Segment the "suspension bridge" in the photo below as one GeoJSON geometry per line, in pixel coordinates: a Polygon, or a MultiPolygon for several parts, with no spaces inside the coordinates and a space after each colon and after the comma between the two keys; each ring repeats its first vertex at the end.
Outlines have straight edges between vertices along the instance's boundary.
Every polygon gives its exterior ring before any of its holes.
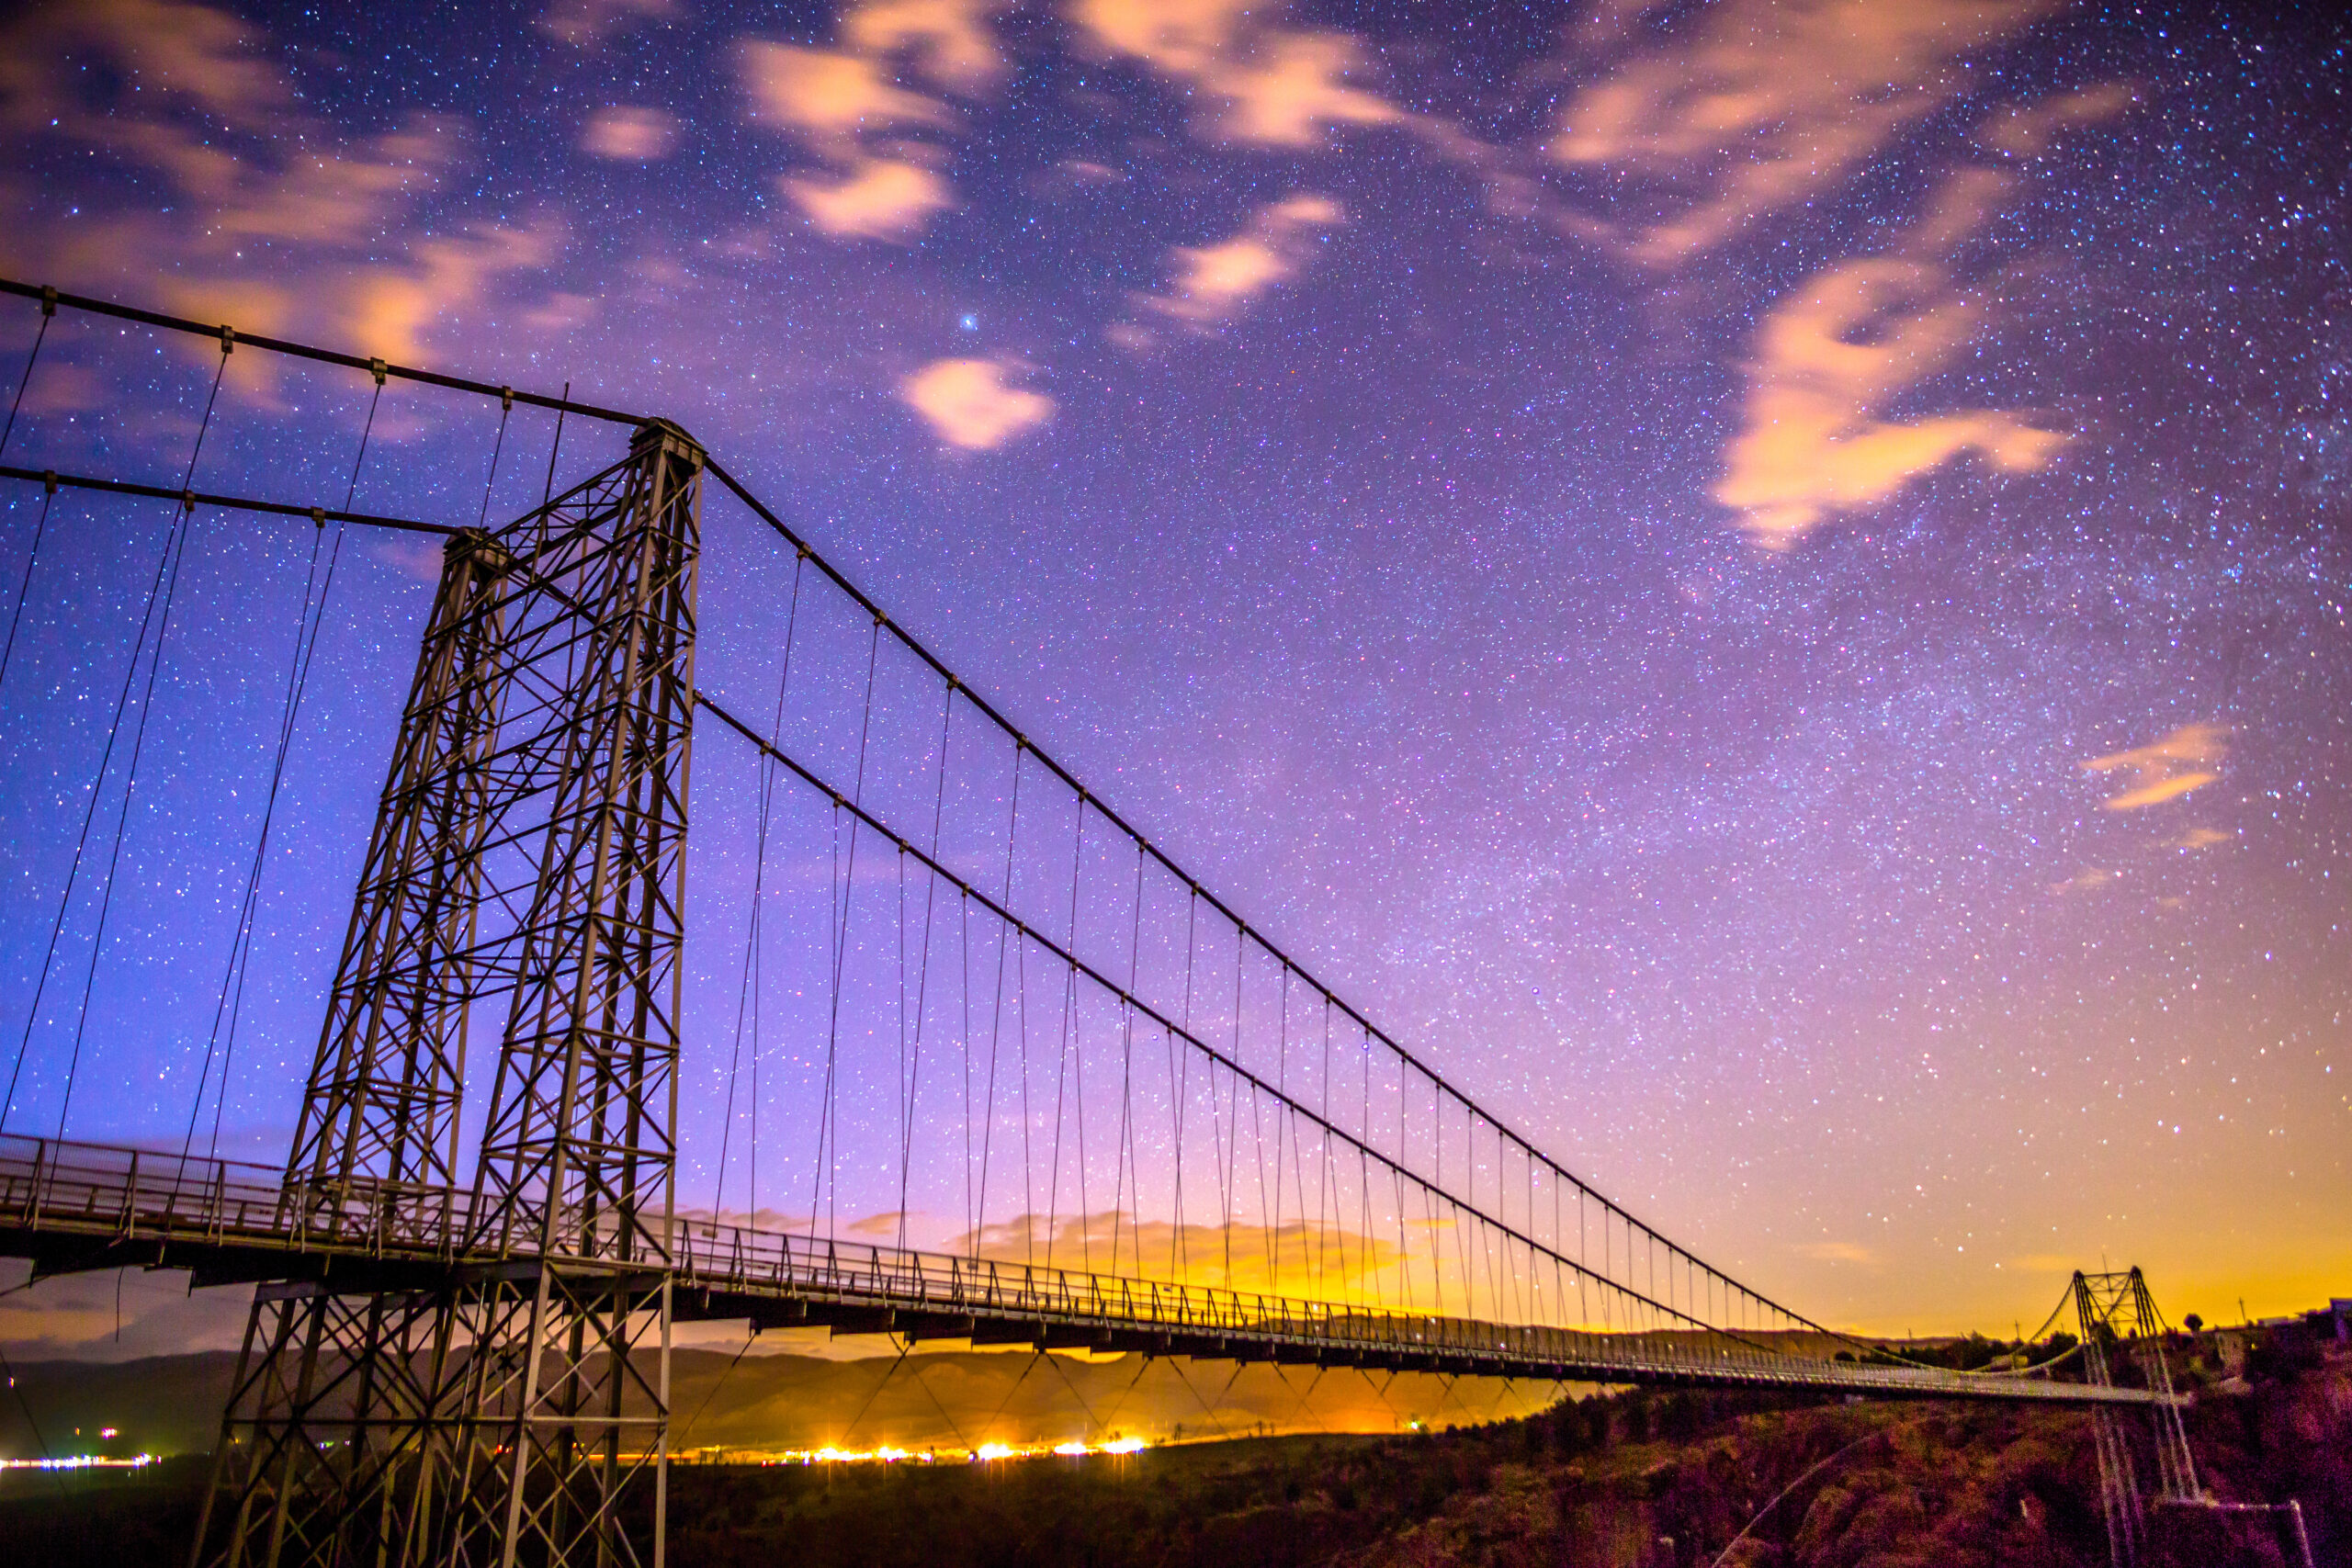
{"type": "Polygon", "coordinates": [[[2154,1309],[2135,1274],[2078,1280],[2069,1297],[2092,1353],[2082,1379],[1950,1372],[1848,1338],[1712,1266],[1598,1192],[1318,979],[1001,713],[674,423],[19,284],[0,289],[40,309],[0,450],[27,516],[0,672],[17,750],[49,784],[10,799],[25,853],[0,946],[23,986],[0,1119],[0,1250],[48,1273],[140,1266],[255,1289],[195,1563],[660,1562],[673,1325],[712,1319],[941,1340],[1600,1382],[1797,1388],[2088,1406],[2111,1470],[2154,1445],[2164,1491],[2194,1490],[2154,1309]],[[480,413],[486,436],[414,435],[426,400],[480,413]],[[239,1156],[239,1127],[290,1127],[283,1159],[239,1156]],[[619,1501],[650,1492],[651,1534],[623,1529],[619,1501]],[[520,457],[527,422],[546,422],[546,463],[520,457]],[[128,417],[141,386],[174,417],[128,417]]]}

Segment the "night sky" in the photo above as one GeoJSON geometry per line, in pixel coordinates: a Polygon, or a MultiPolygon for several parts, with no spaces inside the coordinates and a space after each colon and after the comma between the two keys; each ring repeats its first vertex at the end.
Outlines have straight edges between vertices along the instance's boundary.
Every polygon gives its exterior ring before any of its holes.
{"type": "MultiPolygon", "coordinates": [[[[758,7],[676,0],[300,8],[91,0],[18,13],[0,39],[0,270],[16,278],[676,419],[1089,785],[1385,1027],[1661,1230],[1820,1318],[1878,1330],[2030,1327],[2076,1266],[2142,1264],[2166,1309],[2229,1320],[2352,1292],[2352,310],[2346,30],[2311,15],[1941,0],[1568,6],[933,0],[758,7]]],[[[308,525],[199,524],[125,854],[115,946],[96,971],[74,1136],[176,1141],[228,946],[312,543],[308,525]]],[[[62,499],[0,694],[0,1046],[32,1062],[9,1130],[53,1132],[92,938],[86,897],[31,1028],[33,988],[168,507],[62,499]]],[[[435,562],[416,540],[345,536],[256,937],[254,1041],[224,1105],[223,1152],[280,1158],[435,562]]],[[[198,486],[339,504],[367,427],[357,506],[455,523],[512,515],[539,497],[552,422],[392,385],[370,426],[365,376],[230,358],[198,486]]],[[[180,484],[218,355],[67,311],[51,328],[4,461],[180,484]]],[[[791,553],[714,523],[705,593],[739,649],[778,638],[791,553]]],[[[41,495],[0,495],[0,566],[13,604],[41,495]]],[[[0,393],[14,392],[40,314],[0,300],[0,393]]],[[[571,424],[562,470],[578,479],[619,439],[571,424]]]]}

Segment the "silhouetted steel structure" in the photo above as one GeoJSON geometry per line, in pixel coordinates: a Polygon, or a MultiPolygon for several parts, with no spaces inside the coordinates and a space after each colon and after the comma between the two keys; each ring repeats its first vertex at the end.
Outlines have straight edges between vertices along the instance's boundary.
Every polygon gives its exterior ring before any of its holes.
{"type": "MultiPolygon", "coordinates": [[[[2201,1497],[2165,1351],[2166,1327],[2155,1307],[2139,1268],[2126,1271],[2074,1274],[2072,1292],[2081,1332],[2087,1382],[2105,1389],[2118,1386],[2119,1360],[2136,1361],[2142,1384],[2161,1397],[2148,1405],[2149,1438],[2158,1504],[2193,1503],[2201,1497]]],[[[2101,1480],[2101,1500],[2115,1568],[2133,1568],[2145,1546],[2148,1505],[2141,1486],[2132,1441],[2122,1414],[2110,1404],[2094,1409],[2093,1421],[2101,1480]]]]}
{"type": "Polygon", "coordinates": [[[421,1286],[337,1276],[266,1285],[256,1297],[227,1415],[198,1557],[223,1563],[495,1563],[633,1561],[614,1507],[630,1474],[652,1472],[657,1543],[667,1434],[678,1008],[702,453],[674,426],[647,424],[626,460],[506,529],[450,539],[289,1161],[285,1193],[297,1234],[366,1236],[379,1255],[447,1249],[440,1276],[421,1286]],[[484,1003],[503,1008],[493,1089],[468,1203],[452,1207],[469,1032],[484,1003]]]}

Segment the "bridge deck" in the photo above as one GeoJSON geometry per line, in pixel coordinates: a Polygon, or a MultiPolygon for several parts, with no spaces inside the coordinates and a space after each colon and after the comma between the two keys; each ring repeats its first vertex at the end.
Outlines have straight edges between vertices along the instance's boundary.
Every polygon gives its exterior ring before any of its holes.
{"type": "MultiPolygon", "coordinates": [[[[2064,1404],[2152,1404],[2163,1397],[2146,1390],[1839,1361],[1699,1332],[1615,1332],[1493,1323],[836,1241],[688,1218],[676,1223],[673,1311],[679,1318],[897,1333],[911,1337],[1563,1381],[1824,1389],[1887,1397],[1995,1399],[2064,1404]]],[[[276,1168],[73,1142],[0,1134],[0,1255],[30,1258],[38,1274],[127,1266],[191,1269],[198,1285],[271,1280],[287,1289],[431,1289],[469,1269],[536,1266],[529,1258],[467,1246],[468,1194],[447,1190],[329,1199],[286,1184],[276,1168]]]]}

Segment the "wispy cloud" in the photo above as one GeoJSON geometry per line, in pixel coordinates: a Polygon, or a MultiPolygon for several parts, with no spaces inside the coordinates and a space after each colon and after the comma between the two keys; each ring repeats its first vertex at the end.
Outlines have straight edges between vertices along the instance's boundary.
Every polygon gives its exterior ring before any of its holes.
{"type": "MultiPolygon", "coordinates": [[[[390,357],[414,357],[432,327],[480,305],[497,280],[552,261],[562,237],[557,222],[451,224],[446,237],[387,245],[463,159],[465,140],[456,121],[423,115],[375,135],[345,137],[311,110],[296,81],[273,61],[267,37],[228,13],[178,0],[92,0],[28,14],[0,34],[0,120],[23,131],[68,138],[156,176],[165,196],[111,208],[94,198],[83,220],[38,256],[17,255],[17,264],[95,280],[132,273],[182,311],[256,330],[323,334],[390,357]]],[[[261,356],[236,356],[230,381],[250,394],[266,393],[269,371],[261,356]]]]}
{"type": "Polygon", "coordinates": [[[1873,1264],[1876,1259],[1871,1249],[1859,1244],[1846,1241],[1826,1241],[1801,1245],[1794,1248],[1799,1255],[1812,1260],[1865,1266],[1873,1264]]]}
{"type": "Polygon", "coordinates": [[[2139,101],[2139,92],[2129,84],[2110,81],[2016,107],[1991,119],[1977,136],[1985,147],[2020,158],[2036,156],[2049,150],[2062,132],[2110,120],[2139,101]]]}
{"type": "Polygon", "coordinates": [[[905,132],[951,130],[962,118],[944,100],[906,88],[896,80],[901,64],[948,92],[974,97],[998,84],[1009,67],[985,19],[1000,6],[989,0],[874,0],[845,11],[837,28],[842,48],[823,48],[746,39],[740,47],[740,70],[751,119],[787,134],[826,164],[831,177],[790,173],[778,183],[817,230],[831,237],[910,243],[920,237],[933,214],[957,206],[952,186],[923,143],[905,140],[905,132]]]}
{"type": "Polygon", "coordinates": [[[899,159],[861,159],[847,175],[834,181],[786,176],[781,186],[819,231],[837,238],[861,237],[904,243],[921,234],[932,214],[956,206],[952,186],[932,168],[899,159]]]}
{"type": "Polygon", "coordinates": [[[875,58],[891,58],[905,52],[923,76],[946,90],[971,97],[995,85],[1009,70],[1003,52],[985,18],[1003,7],[992,0],[872,0],[847,12],[839,28],[843,40],[856,51],[875,58]]]}
{"type": "MultiPolygon", "coordinates": [[[[2068,438],[2012,410],[1972,409],[1905,418],[1892,411],[1951,365],[1981,324],[1982,304],[1958,275],[1956,258],[1985,226],[2019,177],[2005,168],[1971,166],[1948,174],[1927,210],[1885,254],[1844,263],[1818,275],[1776,304],[1759,328],[1749,364],[1742,428],[1728,447],[1714,499],[1736,511],[1751,540],[1781,550],[1833,515],[1868,508],[1895,496],[1910,480],[1971,453],[2013,474],[2041,468],[2068,438]]],[[[2101,105],[2110,111],[2132,101],[2128,95],[2085,95],[2051,122],[2081,125],[2101,105]]]]}
{"type": "Polygon", "coordinates": [[[1317,236],[1346,222],[1345,213],[1333,199],[1313,193],[1300,193],[1261,209],[1243,230],[1221,243],[1201,247],[1175,247],[1170,254],[1172,276],[1167,291],[1138,297],[1145,308],[1205,331],[1234,317],[1248,301],[1296,273],[1317,236]]]}
{"type": "Polygon", "coordinates": [[[639,107],[611,107],[597,111],[588,121],[582,137],[582,148],[594,155],[616,161],[650,163],[668,156],[675,141],[677,124],[674,117],[662,109],[639,107]]]}
{"type": "Polygon", "coordinates": [[[1194,120],[1196,132],[1207,138],[1263,146],[1310,148],[1326,144],[1331,131],[1343,127],[1401,124],[1408,118],[1396,104],[1347,80],[1365,69],[1364,54],[1355,38],[1339,31],[1290,29],[1268,24],[1239,0],[1076,0],[1070,13],[1084,36],[1101,53],[1138,60],[1163,76],[1204,95],[1211,102],[1194,120]]]}
{"type": "Polygon", "coordinates": [[[2199,722],[2183,726],[2148,745],[2086,761],[2079,765],[2084,772],[2096,774],[2122,773],[2130,785],[2103,803],[2106,810],[2121,812],[2142,809],[2180,797],[2220,778],[2219,769],[2227,755],[2229,729],[2222,725],[2199,722]]]}
{"type": "Polygon", "coordinates": [[[1208,85],[1230,102],[1218,126],[1230,140],[1261,145],[1305,148],[1320,145],[1333,128],[1393,124],[1405,118],[1396,106],[1371,92],[1347,85],[1345,77],[1363,69],[1361,51],[1353,39],[1338,32],[1275,33],[1263,39],[1249,58],[1211,74],[1208,85]]]}
{"type": "Polygon", "coordinates": [[[369,269],[354,280],[348,310],[350,322],[359,340],[388,358],[414,362],[424,357],[425,333],[440,319],[448,300],[480,299],[492,280],[509,274],[543,267],[554,260],[562,246],[563,231],[553,220],[525,229],[485,225],[460,235],[421,242],[413,248],[408,267],[369,269]]]}
{"type": "Polygon", "coordinates": [[[1052,398],[1007,382],[1007,376],[1020,374],[1020,367],[980,359],[959,358],[933,361],[908,376],[899,387],[902,399],[926,418],[941,439],[969,450],[991,449],[1046,422],[1056,408],[1052,398]]]}
{"type": "Polygon", "coordinates": [[[1817,277],[1774,308],[1758,334],[1741,432],[1731,444],[1714,498],[1740,513],[1740,525],[1762,547],[1783,549],[1833,513],[1886,501],[1916,477],[1973,450],[2012,473],[2039,468],[2066,438],[2005,411],[1977,410],[1912,420],[1883,417],[1889,403],[1948,366],[1976,327],[1977,308],[1952,289],[1942,268],[1920,262],[1886,258],[1849,263],[1817,277]]]}
{"type": "Polygon", "coordinates": [[[754,121],[795,132],[820,151],[846,152],[861,132],[884,132],[912,126],[953,125],[954,114],[938,100],[899,88],[887,79],[882,62],[855,53],[749,39],[741,47],[741,75],[754,121]]]}
{"type": "MultiPolygon", "coordinates": [[[[1730,0],[1698,11],[1655,46],[1634,51],[1567,101],[1549,149],[1558,164],[1608,178],[1610,195],[1580,210],[1574,225],[1638,264],[1667,266],[1722,243],[1759,219],[1804,201],[1844,180],[1899,131],[1954,100],[1967,85],[1964,57],[2015,35],[2058,6],[2060,0],[1730,0]]],[[[1662,6],[1614,5],[1586,35],[1587,46],[1622,44],[1633,21],[1662,6]]]]}
{"type": "Polygon", "coordinates": [[[631,22],[672,19],[677,13],[675,0],[557,0],[539,17],[537,25],[541,31],[579,48],[589,49],[601,44],[631,22]]]}
{"type": "Polygon", "coordinates": [[[1174,1224],[1106,1211],[1081,1216],[1026,1215],[957,1239],[951,1248],[1009,1263],[1051,1258],[1057,1267],[1109,1266],[1115,1246],[1121,1268],[1146,1276],[1201,1286],[1303,1295],[1340,1303],[1366,1298],[1378,1278],[1406,1258],[1396,1244],[1333,1225],[1237,1224],[1228,1227],[1174,1224]]]}

